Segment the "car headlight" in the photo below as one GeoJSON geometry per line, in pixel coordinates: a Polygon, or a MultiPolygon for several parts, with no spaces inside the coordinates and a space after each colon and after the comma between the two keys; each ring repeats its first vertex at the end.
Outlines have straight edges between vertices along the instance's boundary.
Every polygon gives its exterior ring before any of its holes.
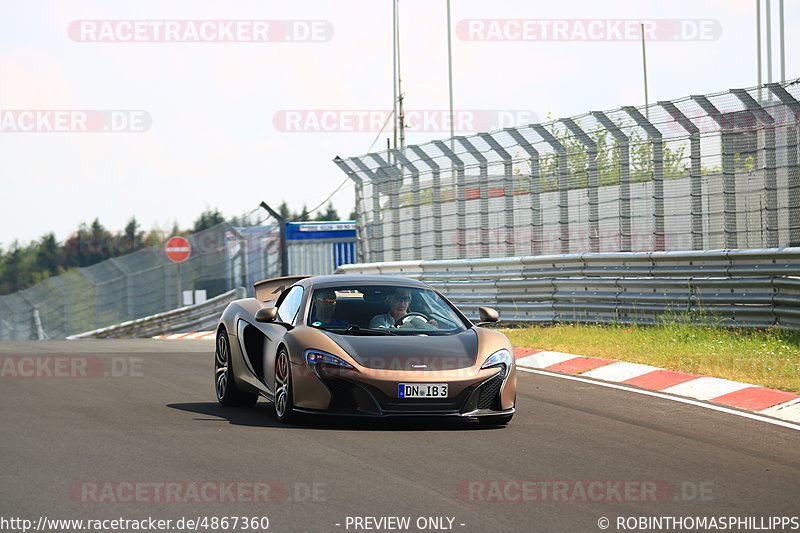
{"type": "Polygon", "coordinates": [[[323,351],[310,349],[304,352],[305,361],[310,365],[322,364],[338,366],[350,369],[355,369],[352,365],[340,358],[336,356],[323,351]]]}
{"type": "Polygon", "coordinates": [[[490,356],[486,360],[481,367],[483,369],[501,365],[505,365],[506,367],[510,367],[513,361],[513,358],[509,350],[505,349],[502,349],[495,352],[490,356]]]}

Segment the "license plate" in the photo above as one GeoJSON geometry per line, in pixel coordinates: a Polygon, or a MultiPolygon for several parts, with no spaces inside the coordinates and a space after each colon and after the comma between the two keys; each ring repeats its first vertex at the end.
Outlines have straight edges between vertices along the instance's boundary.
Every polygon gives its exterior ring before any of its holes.
{"type": "Polygon", "coordinates": [[[448,384],[443,384],[410,383],[412,384],[398,384],[398,398],[443,398],[447,397],[448,391],[448,384]]]}

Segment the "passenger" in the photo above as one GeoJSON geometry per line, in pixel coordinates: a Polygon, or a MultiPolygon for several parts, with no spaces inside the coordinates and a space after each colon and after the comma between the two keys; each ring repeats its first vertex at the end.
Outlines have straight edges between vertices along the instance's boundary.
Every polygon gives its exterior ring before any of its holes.
{"type": "Polygon", "coordinates": [[[336,307],[336,295],[334,291],[330,289],[320,289],[315,292],[314,297],[310,325],[317,327],[346,327],[350,325],[342,320],[333,318],[336,307]]]}

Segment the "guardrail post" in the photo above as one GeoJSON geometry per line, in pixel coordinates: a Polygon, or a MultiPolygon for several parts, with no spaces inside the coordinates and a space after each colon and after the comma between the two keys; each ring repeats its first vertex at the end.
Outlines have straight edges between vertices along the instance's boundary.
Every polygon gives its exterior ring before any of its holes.
{"type": "Polygon", "coordinates": [[[466,198],[465,167],[464,163],[444,142],[436,140],[432,142],[442,153],[446,157],[450,160],[456,172],[456,198],[457,206],[456,210],[457,228],[459,235],[457,241],[457,258],[466,258],[466,198]]]}
{"type": "Polygon", "coordinates": [[[463,136],[458,136],[454,139],[461,144],[474,159],[478,162],[479,168],[479,192],[480,204],[479,208],[480,214],[480,249],[481,257],[490,257],[489,218],[488,172],[488,162],[485,156],[483,156],[467,138],[463,136]]]}
{"type": "Polygon", "coordinates": [[[393,148],[390,152],[403,168],[407,169],[411,173],[412,187],[412,219],[413,241],[414,254],[412,258],[418,260],[423,259],[421,249],[421,224],[420,201],[420,183],[419,170],[405,156],[402,152],[393,148]]]}
{"type": "Polygon", "coordinates": [[[503,160],[504,172],[503,183],[505,204],[504,221],[505,245],[505,255],[511,258],[515,253],[515,240],[513,232],[514,228],[514,194],[513,171],[513,161],[511,156],[498,142],[490,133],[480,133],[479,135],[490,148],[494,152],[503,160]]]}
{"type": "Polygon", "coordinates": [[[736,134],[731,132],[734,126],[729,118],[724,116],[705,96],[699,95],[690,96],[716,123],[720,127],[722,160],[724,220],[725,248],[730,250],[738,247],[737,206],[735,172],[736,134]]]}
{"type": "Polygon", "coordinates": [[[408,147],[415,154],[430,168],[432,175],[432,215],[434,239],[434,259],[440,260],[443,259],[442,224],[441,205],[442,201],[441,192],[441,184],[440,167],[421,147],[415,145],[408,147]]]}
{"type": "Polygon", "coordinates": [[[787,177],[789,225],[789,246],[800,246],[800,165],[798,165],[798,122],[800,122],[800,103],[781,85],[777,83],[765,84],[769,91],[780,100],[782,104],[789,108],[794,115],[793,124],[786,126],[787,161],[788,173],[787,177]]]}
{"type": "Polygon", "coordinates": [[[570,131],[587,149],[587,164],[588,180],[587,187],[589,210],[589,243],[591,252],[599,252],[599,219],[598,178],[597,159],[598,153],[596,143],[571,118],[565,118],[560,120],[570,131]]]}
{"type": "Polygon", "coordinates": [[[558,179],[559,195],[559,218],[560,234],[559,239],[560,243],[561,253],[570,253],[569,212],[569,197],[568,176],[567,155],[566,148],[547,130],[540,124],[533,124],[528,127],[530,127],[548,144],[553,148],[557,155],[559,175],[558,179]]]}
{"type": "Polygon", "coordinates": [[[355,184],[355,204],[357,239],[356,244],[357,256],[359,262],[366,262],[364,245],[368,240],[365,234],[366,224],[366,220],[363,214],[363,181],[338,155],[333,161],[355,184]]]}
{"type": "Polygon", "coordinates": [[[663,178],[663,135],[649,120],[645,118],[637,108],[630,106],[626,106],[622,108],[647,134],[653,150],[652,160],[653,166],[653,180],[654,190],[653,194],[654,206],[654,223],[655,251],[662,251],[666,250],[665,241],[664,189],[663,178]]]}
{"type": "Polygon", "coordinates": [[[615,139],[619,150],[619,170],[620,174],[619,195],[619,220],[620,242],[620,250],[624,252],[631,252],[631,207],[630,184],[630,156],[629,139],[615,123],[603,112],[596,111],[590,113],[606,130],[610,132],[615,139]]]}
{"type": "MultiPolygon", "coordinates": [[[[379,164],[376,173],[386,185],[386,192],[389,197],[389,204],[392,214],[392,235],[393,249],[392,260],[400,260],[402,248],[401,239],[400,216],[400,192],[402,185],[403,177],[402,170],[393,165],[389,165],[379,154],[375,153],[369,155],[379,164]]],[[[386,248],[384,243],[384,251],[386,248]]]]}
{"type": "Polygon", "coordinates": [[[699,128],[670,101],[657,102],[673,119],[679,125],[689,134],[690,144],[690,196],[692,249],[699,250],[704,248],[703,235],[702,183],[701,154],[701,141],[699,128]]]}
{"type": "Polygon", "coordinates": [[[360,158],[349,158],[370,181],[372,189],[372,219],[370,241],[374,246],[374,252],[370,250],[369,262],[379,262],[384,261],[384,246],[383,223],[381,213],[379,179],[373,171],[368,168],[360,158]]]}
{"type": "Polygon", "coordinates": [[[540,167],[539,153],[516,128],[506,128],[505,130],[519,146],[522,150],[526,152],[529,158],[530,173],[528,180],[531,216],[531,251],[532,255],[538,255],[542,253],[543,247],[543,224],[541,204],[541,193],[542,189],[540,167]]]}
{"type": "Polygon", "coordinates": [[[778,247],[778,213],[776,154],[776,144],[775,121],[750,95],[745,89],[732,89],[730,92],[739,99],[742,103],[757,119],[764,127],[765,150],[764,155],[766,205],[762,207],[766,212],[766,234],[767,238],[766,247],[778,247]]]}

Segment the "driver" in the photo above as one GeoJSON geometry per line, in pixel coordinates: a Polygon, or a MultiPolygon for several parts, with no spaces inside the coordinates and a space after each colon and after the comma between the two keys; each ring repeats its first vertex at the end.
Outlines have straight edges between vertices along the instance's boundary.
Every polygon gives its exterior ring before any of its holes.
{"type": "Polygon", "coordinates": [[[402,327],[418,329],[435,329],[437,326],[435,322],[425,320],[422,316],[412,315],[400,325],[396,325],[398,320],[408,314],[410,303],[412,298],[410,292],[406,289],[399,289],[387,298],[387,302],[389,306],[389,312],[384,314],[377,315],[372,318],[369,324],[369,328],[385,328],[402,327]]]}

